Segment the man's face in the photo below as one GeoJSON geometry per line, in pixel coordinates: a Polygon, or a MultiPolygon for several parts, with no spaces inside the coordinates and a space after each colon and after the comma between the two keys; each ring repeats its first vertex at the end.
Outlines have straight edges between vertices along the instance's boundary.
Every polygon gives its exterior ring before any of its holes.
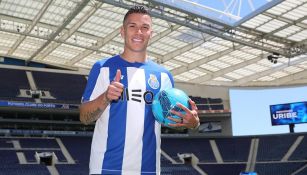
{"type": "Polygon", "coordinates": [[[146,50],[150,37],[151,39],[152,33],[152,24],[151,17],[145,14],[135,13],[133,13],[128,16],[121,29],[121,34],[125,41],[125,50],[132,52],[146,52],[146,50]]]}

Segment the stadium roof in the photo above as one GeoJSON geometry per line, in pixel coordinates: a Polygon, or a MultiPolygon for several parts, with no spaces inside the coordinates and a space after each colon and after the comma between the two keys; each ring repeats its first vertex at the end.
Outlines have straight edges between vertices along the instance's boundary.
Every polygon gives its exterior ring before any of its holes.
{"type": "Polygon", "coordinates": [[[157,62],[163,65],[173,73],[175,81],[209,85],[242,86],[268,86],[299,84],[307,84],[307,0],[274,0],[266,2],[258,0],[248,0],[248,5],[244,5],[242,0],[221,0],[216,2],[224,5],[218,7],[211,4],[197,4],[204,1],[172,0],[138,0],[134,1],[126,0],[26,0],[0,0],[0,56],[17,58],[28,61],[34,61],[68,68],[73,70],[82,69],[89,69],[99,59],[121,53],[123,49],[123,41],[119,33],[119,29],[122,23],[123,16],[130,7],[137,4],[142,4],[148,6],[154,22],[154,35],[148,48],[149,56],[157,62]],[[268,55],[273,60],[278,58],[276,64],[268,60],[268,55]],[[185,4],[190,4],[192,8],[181,8],[189,6],[185,4]]]}

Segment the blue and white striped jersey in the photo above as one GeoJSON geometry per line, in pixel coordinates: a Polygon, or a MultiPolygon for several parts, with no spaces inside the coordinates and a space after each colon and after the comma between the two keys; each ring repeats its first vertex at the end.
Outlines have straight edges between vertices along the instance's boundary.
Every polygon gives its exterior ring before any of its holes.
{"type": "Polygon", "coordinates": [[[85,91],[82,98],[82,102],[93,100],[106,91],[109,84],[114,80],[117,70],[120,69],[122,74],[121,82],[124,86],[124,90],[121,97],[118,101],[112,101],[100,117],[96,122],[92,143],[90,162],[90,173],[93,174],[151,174],[160,174],[160,124],[156,122],[152,113],[151,105],[154,95],[161,90],[175,86],[171,73],[161,66],[149,60],[144,63],[131,63],[126,61],[118,55],[111,58],[99,61],[95,63],[90,73],[85,91]]]}

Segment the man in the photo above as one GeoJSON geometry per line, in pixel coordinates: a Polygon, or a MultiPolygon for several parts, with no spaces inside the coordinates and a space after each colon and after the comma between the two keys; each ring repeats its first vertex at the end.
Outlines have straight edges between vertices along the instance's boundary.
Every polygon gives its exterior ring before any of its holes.
{"type": "MultiPolygon", "coordinates": [[[[124,50],[122,54],[95,63],[90,73],[87,86],[83,95],[82,103],[80,107],[80,119],[82,123],[87,124],[96,121],[92,144],[90,162],[90,174],[129,174],[133,175],[140,174],[160,174],[160,130],[161,126],[155,120],[151,110],[151,105],[154,95],[164,89],[173,87],[174,82],[170,72],[147,58],[146,48],[152,35],[152,20],[146,9],[141,6],[135,6],[128,11],[124,18],[122,27],[120,32],[124,42],[124,50]]],[[[174,111],[173,113],[183,118],[181,120],[169,118],[177,123],[170,125],[176,127],[196,128],[199,124],[195,103],[190,100],[192,111],[179,104],[177,105],[186,111],[185,115],[174,111]]]]}

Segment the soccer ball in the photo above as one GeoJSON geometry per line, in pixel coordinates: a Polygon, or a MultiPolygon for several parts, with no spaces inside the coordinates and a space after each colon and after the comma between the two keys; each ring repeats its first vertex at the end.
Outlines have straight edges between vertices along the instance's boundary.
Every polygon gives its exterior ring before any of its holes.
{"type": "Polygon", "coordinates": [[[171,117],[180,119],[180,117],[175,115],[169,111],[172,110],[178,111],[184,113],[186,112],[175,104],[180,103],[191,110],[191,108],[189,102],[189,98],[186,93],[181,90],[174,88],[168,88],[170,89],[163,90],[159,92],[159,93],[155,95],[152,105],[152,109],[154,116],[157,121],[165,126],[170,127],[168,124],[170,123],[175,124],[175,122],[171,120],[170,121],[167,117],[171,116],[171,117]]]}

